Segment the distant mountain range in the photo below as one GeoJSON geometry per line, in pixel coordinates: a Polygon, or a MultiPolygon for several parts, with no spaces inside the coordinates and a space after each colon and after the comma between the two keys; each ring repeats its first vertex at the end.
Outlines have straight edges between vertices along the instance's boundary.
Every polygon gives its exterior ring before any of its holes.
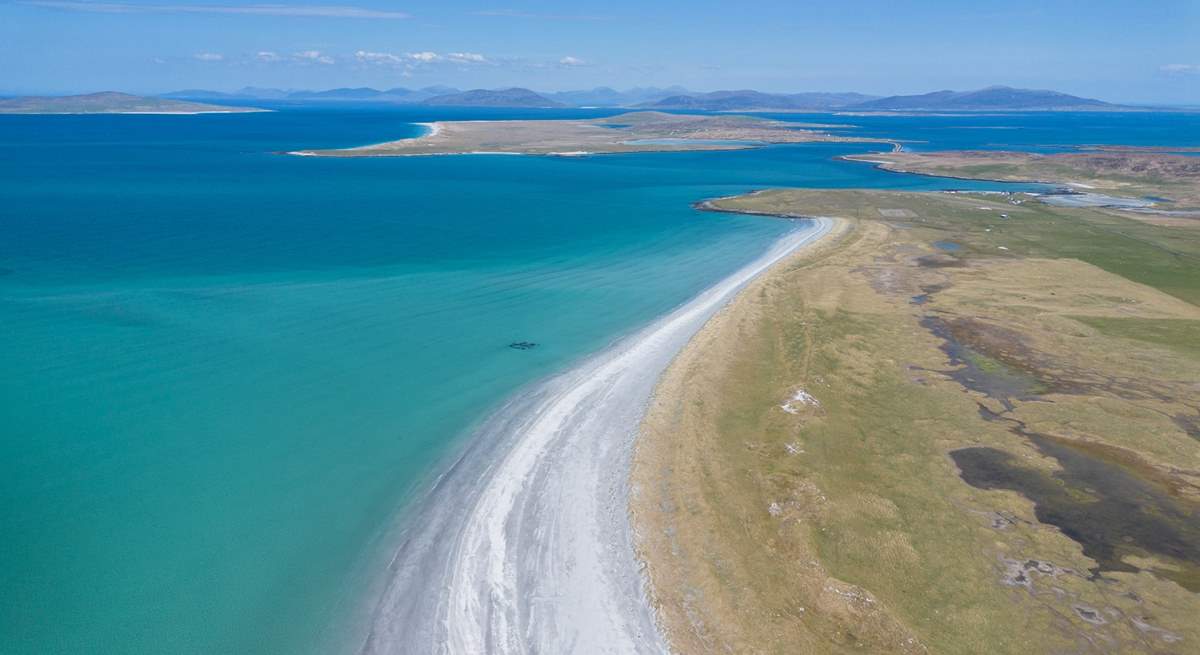
{"type": "Polygon", "coordinates": [[[1062,110],[1121,110],[1127,107],[1053,91],[1020,89],[1001,86],[992,86],[981,90],[964,92],[942,91],[924,94],[883,97],[869,96],[857,93],[822,93],[768,94],[750,90],[728,91],[674,96],[641,105],[648,108],[726,111],[731,110],[797,110],[875,112],[915,111],[1062,110]]]}
{"type": "Polygon", "coordinates": [[[199,89],[188,89],[165,94],[161,97],[172,99],[246,101],[261,100],[306,102],[360,102],[404,104],[420,104],[436,106],[555,107],[564,107],[575,103],[564,103],[523,88],[490,89],[475,89],[466,91],[446,86],[431,86],[418,89],[413,89],[401,87],[383,90],[366,87],[333,89],[317,91],[307,90],[289,90],[249,87],[230,93],[199,89]]]}
{"type": "Polygon", "coordinates": [[[946,110],[965,111],[1010,110],[1102,110],[1123,109],[1124,107],[1094,99],[1080,97],[1054,91],[1020,89],[1003,86],[993,86],[975,91],[959,92],[947,90],[917,95],[894,96],[867,101],[854,106],[849,109],[864,111],[942,111],[946,110]]]}
{"type": "Polygon", "coordinates": [[[432,97],[420,102],[424,105],[439,106],[509,107],[566,107],[567,105],[547,98],[528,89],[522,88],[509,88],[496,90],[476,89],[462,92],[445,94],[432,97]]]}
{"type": "Polygon", "coordinates": [[[193,89],[164,94],[163,98],[214,101],[240,101],[267,100],[285,102],[372,102],[445,106],[548,107],[586,106],[719,111],[847,111],[851,112],[942,111],[975,111],[1126,110],[1132,108],[1053,91],[1020,89],[1000,86],[965,92],[941,91],[925,94],[882,97],[850,92],[767,93],[754,90],[726,90],[710,92],[693,92],[678,86],[664,88],[650,87],[621,91],[607,87],[540,94],[523,88],[461,90],[442,86],[431,86],[418,89],[400,88],[381,90],[366,87],[333,89],[320,91],[270,89],[249,87],[230,93],[193,89]]]}
{"type": "Polygon", "coordinates": [[[667,88],[651,87],[637,87],[624,91],[619,91],[609,87],[598,87],[588,90],[575,90],[544,94],[549,98],[567,105],[578,106],[613,106],[624,107],[635,106],[650,102],[655,102],[671,96],[685,95],[692,92],[680,86],[672,86],[667,88]]]}
{"type": "Polygon", "coordinates": [[[32,114],[147,113],[176,114],[247,112],[260,111],[256,109],[243,107],[231,107],[157,97],[147,97],[115,92],[102,92],[89,94],[68,96],[27,96],[0,100],[0,114],[32,114]]]}
{"type": "Polygon", "coordinates": [[[163,94],[164,98],[196,100],[234,100],[238,101],[255,100],[290,101],[312,102],[317,101],[350,101],[369,102],[418,103],[437,96],[458,93],[460,89],[444,86],[431,86],[419,89],[412,89],[401,87],[385,90],[379,90],[367,87],[349,88],[339,88],[319,91],[307,90],[285,90],[272,88],[246,87],[234,92],[224,92],[201,89],[189,89],[163,94]]]}
{"type": "Polygon", "coordinates": [[[697,94],[681,94],[642,104],[642,107],[661,109],[691,109],[721,111],[752,109],[797,110],[828,110],[857,105],[880,97],[857,93],[834,93],[816,92],[789,94],[773,94],[750,90],[731,90],[697,94]]]}

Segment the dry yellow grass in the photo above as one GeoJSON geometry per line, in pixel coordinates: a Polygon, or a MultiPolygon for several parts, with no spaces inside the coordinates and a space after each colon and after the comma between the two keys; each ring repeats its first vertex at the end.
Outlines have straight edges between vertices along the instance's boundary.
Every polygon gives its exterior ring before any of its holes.
{"type": "MultiPolygon", "coordinates": [[[[1141,550],[1121,553],[1130,570],[1089,574],[1098,564],[1056,526],[1040,521],[1033,502],[1017,491],[979,488],[965,483],[951,453],[982,446],[1011,454],[1023,469],[1050,479],[1062,464],[1014,426],[1075,444],[1187,507],[1195,507],[1200,473],[1200,444],[1176,418],[1200,415],[1200,359],[1170,344],[1126,338],[1081,321],[1130,318],[1179,325],[1200,321],[1186,289],[1169,294],[1109,271],[1121,263],[1099,257],[1096,264],[1053,256],[1021,226],[1006,224],[1000,236],[972,223],[958,231],[968,211],[996,198],[855,191],[782,191],[723,201],[728,209],[847,217],[838,238],[780,265],[751,285],[686,348],[663,378],[647,414],[635,456],[633,514],[661,622],[679,653],[931,652],[936,653],[1193,652],[1200,648],[1200,596],[1184,587],[1196,564],[1141,550]],[[947,337],[931,324],[973,344],[973,370],[1030,385],[1025,396],[972,385],[947,355],[947,337]],[[930,244],[951,237],[961,249],[948,255],[930,244]],[[901,220],[885,219],[877,209],[907,209],[901,220]],[[1002,415],[988,421],[980,408],[1002,415]]],[[[1084,220],[1078,210],[1015,207],[1037,227],[1052,219],[1084,220]]]]}

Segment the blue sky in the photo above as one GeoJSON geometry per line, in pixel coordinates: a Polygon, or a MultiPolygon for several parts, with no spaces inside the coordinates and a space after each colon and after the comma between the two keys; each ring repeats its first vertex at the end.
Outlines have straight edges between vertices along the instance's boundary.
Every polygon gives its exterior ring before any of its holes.
{"type": "Polygon", "coordinates": [[[754,88],[771,91],[850,90],[883,94],[974,88],[994,84],[1054,89],[1116,101],[1200,104],[1200,0],[1117,1],[1009,0],[854,0],[742,2],[694,0],[578,2],[466,2],[414,0],[270,0],[260,3],[213,0],[0,0],[0,91],[15,93],[96,91],[161,92],[183,88],[235,89],[246,85],[297,88],[426,86],[439,83],[465,88],[519,85],[549,91],[605,85],[619,87],[681,84],[693,89],[754,88]]]}

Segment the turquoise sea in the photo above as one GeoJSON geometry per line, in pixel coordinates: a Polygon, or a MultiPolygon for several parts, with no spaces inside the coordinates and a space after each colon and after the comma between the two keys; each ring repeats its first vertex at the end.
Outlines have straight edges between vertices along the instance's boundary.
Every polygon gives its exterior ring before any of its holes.
{"type": "MultiPolygon", "coordinates": [[[[388,535],[413,495],[434,481],[470,427],[522,386],[556,372],[679,304],[755,257],[790,227],[784,220],[695,212],[692,201],[768,186],[990,188],[994,185],[892,174],[832,157],[873,147],[813,144],[744,151],[556,158],[483,156],[341,160],[281,156],[280,150],[365,144],[421,134],[414,122],[442,119],[598,116],[615,112],[287,107],[277,113],[203,116],[0,116],[0,473],[0,518],[6,535],[0,553],[0,653],[328,653],[344,644],[344,630],[387,555],[388,535]],[[508,347],[521,340],[539,344],[528,351],[508,347]]],[[[948,119],[927,118],[862,128],[869,133],[929,132],[948,119]]],[[[1067,115],[1054,133],[1038,135],[1040,143],[1081,142],[1067,115]]],[[[976,130],[973,142],[955,132],[953,142],[985,146],[998,130],[976,130]]],[[[1108,142],[1142,143],[1154,121],[1108,142]]]]}

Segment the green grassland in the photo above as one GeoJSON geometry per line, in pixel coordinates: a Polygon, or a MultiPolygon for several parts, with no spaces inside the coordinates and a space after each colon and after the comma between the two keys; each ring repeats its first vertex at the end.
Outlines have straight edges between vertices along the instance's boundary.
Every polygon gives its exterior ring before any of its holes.
{"type": "Polygon", "coordinates": [[[898,152],[846,157],[852,160],[869,161],[888,169],[962,178],[1019,181],[1041,181],[1073,186],[1077,189],[1127,197],[1148,196],[1167,200],[1158,202],[1158,209],[1170,211],[1188,210],[1193,217],[1200,208],[1200,162],[1197,158],[1168,150],[1101,148],[1095,150],[1043,155],[1030,153],[995,151],[898,152]]]}
{"type": "Polygon", "coordinates": [[[1146,224],[1097,210],[1047,207],[1022,196],[854,191],[772,190],[710,203],[723,211],[843,217],[853,226],[836,243],[777,268],[752,286],[672,365],[648,414],[634,467],[641,494],[633,507],[663,623],[681,652],[931,652],[935,653],[1190,652],[1200,647],[1200,442],[1188,430],[1200,423],[1200,340],[1200,241],[1194,231],[1146,224]],[[781,408],[798,388],[817,402],[781,408]]]}
{"type": "Polygon", "coordinates": [[[865,191],[852,191],[835,194],[797,190],[771,190],[716,202],[715,207],[735,211],[750,209],[770,213],[802,212],[811,215],[847,215],[858,219],[885,220],[878,210],[890,197],[898,208],[911,208],[914,218],[885,218],[889,223],[913,232],[928,241],[947,240],[963,246],[952,254],[957,259],[980,257],[1072,258],[1200,305],[1200,230],[1172,229],[1093,209],[1056,208],[1039,203],[1027,194],[893,194],[865,191]]]}

